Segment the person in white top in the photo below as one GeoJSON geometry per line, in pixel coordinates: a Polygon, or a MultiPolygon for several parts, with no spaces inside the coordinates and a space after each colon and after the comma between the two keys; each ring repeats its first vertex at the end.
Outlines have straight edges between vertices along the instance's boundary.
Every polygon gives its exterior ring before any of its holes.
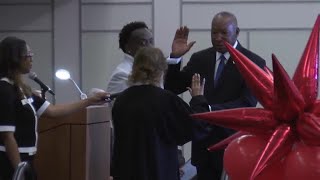
{"type": "MultiPolygon", "coordinates": [[[[123,27],[119,34],[119,45],[120,49],[124,52],[124,58],[122,62],[116,67],[108,81],[107,87],[106,91],[112,94],[121,92],[128,88],[127,81],[128,81],[128,77],[132,70],[133,58],[138,50],[142,47],[150,47],[154,46],[153,34],[144,22],[140,22],[136,21],[128,24],[123,27]]],[[[187,52],[188,52],[195,42],[187,43],[189,30],[187,27],[181,27],[177,29],[172,45],[172,50],[171,54],[174,54],[174,57],[179,57],[183,56],[187,52]]],[[[167,60],[169,64],[176,64],[182,58],[170,58],[170,56],[167,60]]]]}

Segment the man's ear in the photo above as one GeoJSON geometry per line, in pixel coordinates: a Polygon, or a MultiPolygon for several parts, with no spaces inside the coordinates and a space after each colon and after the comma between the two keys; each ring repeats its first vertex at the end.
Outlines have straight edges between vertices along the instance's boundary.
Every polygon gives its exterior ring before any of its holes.
{"type": "Polygon", "coordinates": [[[129,47],[131,46],[128,45],[129,41],[124,47],[125,54],[126,53],[129,51],[129,47]]]}
{"type": "Polygon", "coordinates": [[[237,36],[238,36],[240,32],[240,28],[238,27],[237,26],[236,31],[237,36]]]}
{"type": "Polygon", "coordinates": [[[131,50],[129,43],[131,42],[128,42],[124,47],[125,53],[130,54],[131,52],[131,51],[130,48],[131,50]]]}

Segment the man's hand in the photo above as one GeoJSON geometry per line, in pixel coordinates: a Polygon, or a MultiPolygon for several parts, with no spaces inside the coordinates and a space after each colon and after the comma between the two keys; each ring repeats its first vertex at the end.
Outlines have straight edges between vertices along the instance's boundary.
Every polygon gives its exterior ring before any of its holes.
{"type": "Polygon", "coordinates": [[[203,79],[202,84],[200,80],[200,75],[196,73],[196,74],[193,75],[192,80],[191,87],[187,87],[187,88],[189,91],[192,97],[194,96],[203,95],[204,95],[204,91],[205,79],[203,79]]]}
{"type": "Polygon", "coordinates": [[[176,31],[174,39],[172,43],[172,51],[170,55],[170,57],[174,58],[178,58],[182,56],[190,50],[191,48],[195,43],[195,41],[193,41],[188,44],[188,39],[189,29],[185,26],[178,28],[176,31]]]}

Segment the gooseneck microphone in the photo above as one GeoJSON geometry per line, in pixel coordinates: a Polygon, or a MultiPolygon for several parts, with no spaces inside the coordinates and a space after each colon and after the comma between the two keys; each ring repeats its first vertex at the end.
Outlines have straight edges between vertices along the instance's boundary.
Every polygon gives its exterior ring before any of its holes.
{"type": "Polygon", "coordinates": [[[44,91],[48,91],[50,94],[55,95],[55,94],[52,89],[41,81],[37,76],[35,72],[30,72],[28,76],[28,77],[34,81],[39,84],[43,92],[44,91]]]}

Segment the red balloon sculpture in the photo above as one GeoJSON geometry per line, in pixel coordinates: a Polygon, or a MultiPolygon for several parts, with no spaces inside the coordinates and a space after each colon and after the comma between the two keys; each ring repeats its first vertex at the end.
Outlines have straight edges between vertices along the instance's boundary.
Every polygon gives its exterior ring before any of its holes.
{"type": "Polygon", "coordinates": [[[273,69],[273,74],[267,67],[264,71],[237,50],[230,45],[225,43],[239,70],[243,76],[248,86],[264,108],[242,108],[195,114],[192,116],[218,125],[239,130],[239,133],[224,141],[208,149],[211,150],[222,148],[230,142],[225,151],[224,160],[224,166],[231,180],[299,180],[303,179],[314,180],[320,180],[320,101],[316,100],[318,92],[319,35],[320,15],[318,15],[307,44],[296,70],[292,80],[274,55],[272,55],[273,69]]]}

